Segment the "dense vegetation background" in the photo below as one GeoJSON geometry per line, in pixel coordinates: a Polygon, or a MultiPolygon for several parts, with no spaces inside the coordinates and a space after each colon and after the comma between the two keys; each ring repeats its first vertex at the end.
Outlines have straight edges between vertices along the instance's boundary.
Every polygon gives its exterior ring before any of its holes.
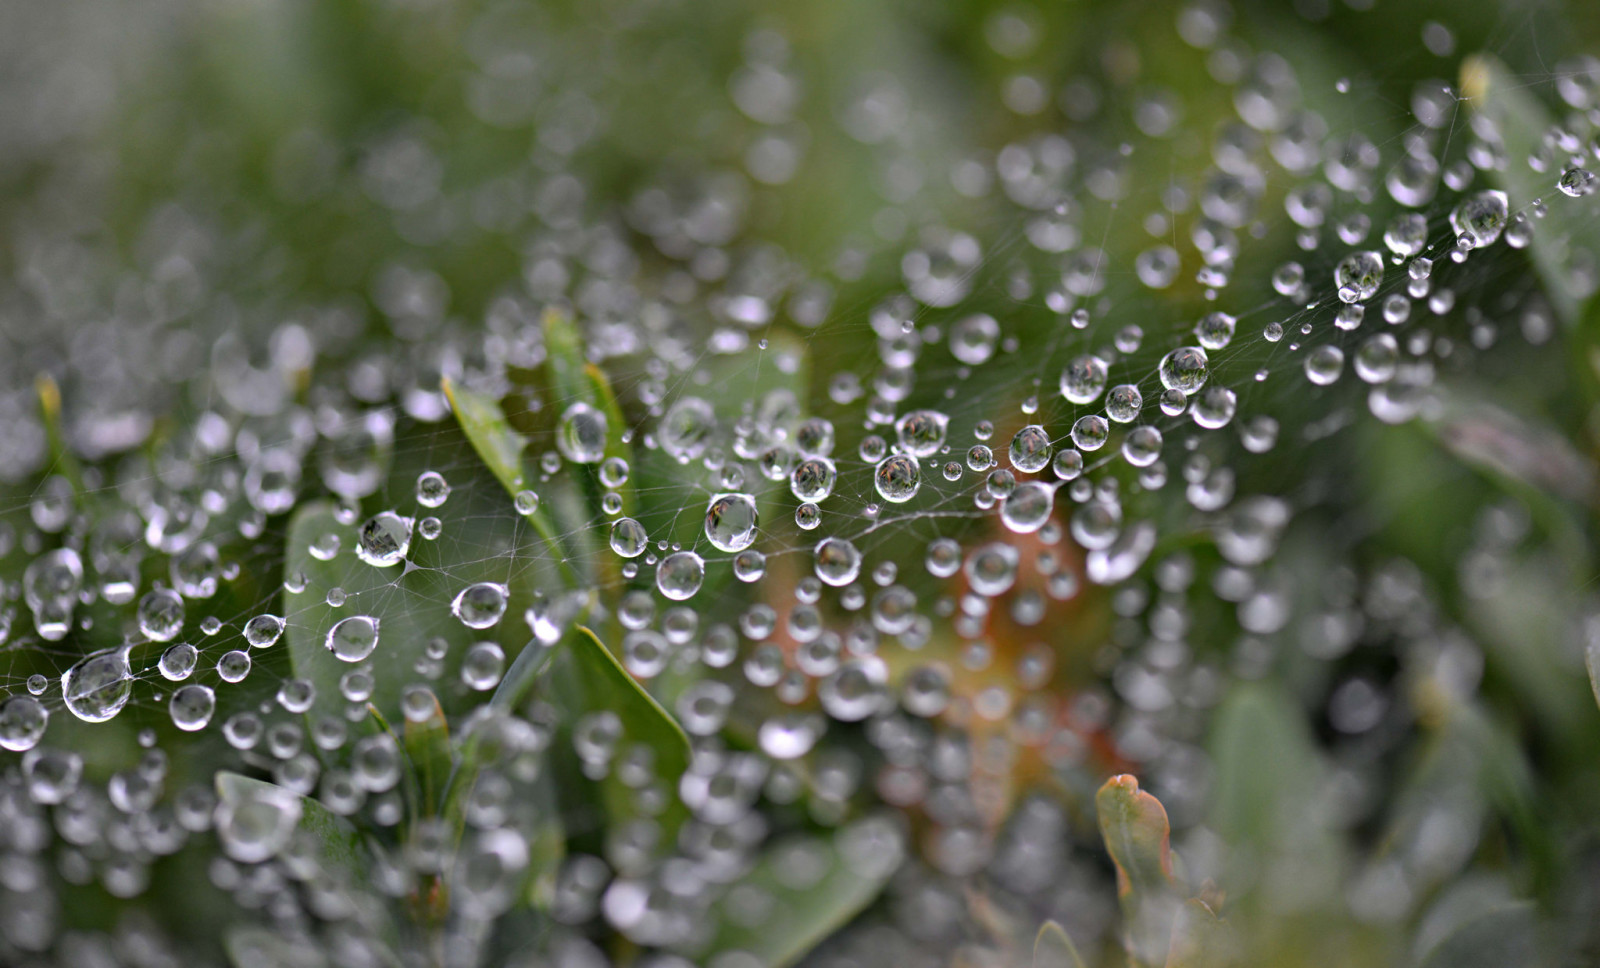
{"type": "Polygon", "coordinates": [[[1600,14],[1587,2],[1021,3],[341,0],[0,4],[0,638],[0,963],[86,965],[831,965],[1588,964],[1600,955],[1600,717],[1584,663],[1600,651],[1595,470],[1600,371],[1600,14]],[[1186,397],[1170,353],[1197,343],[1211,353],[1186,397]],[[1360,251],[1379,260],[1365,283],[1341,264],[1360,251]]]}

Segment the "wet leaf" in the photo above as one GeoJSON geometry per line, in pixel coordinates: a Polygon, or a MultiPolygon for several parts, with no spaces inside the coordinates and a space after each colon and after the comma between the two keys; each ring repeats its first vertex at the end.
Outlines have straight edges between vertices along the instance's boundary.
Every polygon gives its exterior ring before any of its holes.
{"type": "MultiPolygon", "coordinates": [[[[704,374],[684,395],[701,397],[712,405],[717,418],[719,443],[725,447],[731,442],[733,425],[751,404],[769,413],[790,408],[796,417],[803,416],[808,406],[808,356],[805,345],[795,338],[773,335],[766,351],[709,357],[700,361],[695,370],[704,374]]],[[[704,502],[690,508],[675,502],[642,505],[639,519],[653,540],[665,540],[710,553],[701,595],[710,596],[732,579],[731,566],[710,564],[722,555],[707,546],[703,533],[704,502]]],[[[636,476],[641,494],[684,493],[686,488],[702,494],[706,486],[703,469],[696,460],[683,464],[659,447],[640,451],[636,476]]],[[[745,478],[743,489],[755,498],[763,530],[771,529],[781,515],[793,514],[794,503],[786,481],[772,482],[752,470],[745,478]]]]}
{"type": "Polygon", "coordinates": [[[265,794],[295,797],[301,810],[297,827],[310,833],[321,847],[323,856],[334,868],[348,872],[352,878],[359,878],[366,866],[365,847],[358,831],[348,820],[333,813],[315,799],[301,795],[275,784],[228,771],[217,771],[214,782],[218,797],[225,802],[235,803],[265,794]]]}
{"type": "Polygon", "coordinates": [[[1199,898],[1191,898],[1180,907],[1174,920],[1166,968],[1222,968],[1235,960],[1236,941],[1229,927],[1206,902],[1199,898]]]}
{"type": "Polygon", "coordinates": [[[236,926],[228,929],[224,937],[223,944],[233,968],[325,968],[329,963],[319,948],[308,939],[290,937],[276,931],[254,926],[236,926]]]}
{"type": "Polygon", "coordinates": [[[1069,936],[1061,925],[1052,919],[1043,923],[1036,936],[1032,964],[1034,968],[1084,968],[1084,964],[1069,936]]]}
{"type": "Polygon", "coordinates": [[[1211,816],[1219,832],[1233,843],[1264,845],[1279,843],[1291,827],[1288,815],[1294,812],[1291,804],[1314,788],[1315,752],[1299,709],[1275,687],[1248,685],[1233,689],[1214,720],[1210,745],[1216,770],[1211,816]]]}
{"type": "MultiPolygon", "coordinates": [[[[529,879],[531,884],[531,899],[536,906],[547,907],[553,899],[556,875],[566,852],[566,833],[562,824],[551,770],[543,768],[532,793],[544,819],[536,827],[530,845],[529,879]]],[[[526,644],[502,678],[487,707],[492,715],[511,715],[548,670],[556,649],[533,640],[526,644]]],[[[473,729],[464,739],[464,745],[449,778],[441,811],[454,832],[454,842],[459,843],[465,827],[466,804],[481,772],[479,734],[473,729]]]]}
{"type": "Polygon", "coordinates": [[[64,476],[71,485],[75,497],[82,502],[88,494],[83,478],[81,465],[67,443],[61,428],[61,399],[59,387],[49,374],[43,372],[34,380],[40,412],[48,444],[52,470],[64,476]]]}
{"type": "Polygon", "coordinates": [[[769,845],[753,869],[731,887],[719,905],[719,927],[711,948],[698,962],[709,963],[719,954],[736,951],[751,955],[762,968],[784,968],[796,961],[863,911],[878,896],[898,865],[898,855],[890,859],[874,858],[856,846],[857,841],[900,836],[898,829],[883,817],[860,820],[837,831],[831,839],[801,835],[769,845]],[[751,923],[751,915],[737,916],[742,904],[764,906],[766,915],[751,923]]]}
{"type": "Polygon", "coordinates": [[[527,486],[522,463],[522,454],[527,441],[506,422],[500,403],[487,395],[458,387],[446,377],[441,386],[459,423],[477,453],[508,493],[514,495],[527,486]]]}
{"type": "Polygon", "coordinates": [[[1117,870],[1118,892],[1123,914],[1124,943],[1133,962],[1140,965],[1161,965],[1167,957],[1172,922],[1178,902],[1170,843],[1170,828],[1166,812],[1156,797],[1139,789],[1135,776],[1121,775],[1110,778],[1097,792],[1095,800],[1101,834],[1117,870]]]}
{"type": "MultiPolygon", "coordinates": [[[[318,692],[309,716],[332,715],[342,717],[347,704],[340,691],[341,678],[360,667],[373,677],[371,701],[390,722],[401,723],[400,691],[414,679],[417,662],[426,658],[430,641],[441,638],[446,646],[445,681],[454,681],[461,656],[470,643],[487,639],[504,640],[527,635],[523,612],[532,595],[529,586],[540,572],[534,566],[510,568],[519,534],[510,506],[496,505],[500,512],[464,501],[450,504],[447,537],[432,542],[413,537],[407,561],[393,567],[374,567],[355,555],[359,523],[342,524],[329,501],[308,502],[292,517],[284,558],[287,589],[284,594],[284,639],[295,674],[311,681],[318,692]],[[507,585],[510,593],[504,616],[491,628],[469,630],[451,611],[451,601],[468,586],[482,582],[507,585]],[[329,635],[339,621],[365,616],[377,622],[377,642],[369,657],[356,662],[344,661],[328,648],[329,635]],[[329,605],[329,592],[337,588],[343,596],[341,605],[329,605]]],[[[466,690],[444,690],[438,696],[447,717],[460,716],[480,701],[466,690]]]]}
{"type": "Polygon", "coordinates": [[[546,362],[550,388],[558,414],[572,403],[581,401],[597,407],[601,406],[587,372],[588,365],[580,328],[570,313],[556,308],[550,308],[542,315],[547,357],[546,362]]]}
{"type": "MultiPolygon", "coordinates": [[[[346,704],[340,692],[340,679],[359,665],[341,660],[326,645],[336,623],[362,615],[377,620],[378,641],[372,653],[376,660],[366,664],[375,684],[370,701],[392,720],[399,718],[399,690],[413,678],[412,668],[424,656],[428,641],[437,636],[460,641],[465,630],[449,611],[453,588],[469,576],[458,571],[408,566],[377,569],[356,557],[357,525],[340,523],[330,502],[307,503],[292,517],[287,545],[285,575],[291,589],[284,594],[285,643],[296,675],[312,681],[318,693],[310,714],[341,717],[346,704]],[[343,605],[336,607],[327,602],[330,589],[342,590],[343,605]],[[323,553],[336,542],[337,550],[325,561],[312,551],[315,546],[323,553]]],[[[416,554],[437,553],[437,543],[413,542],[416,554]]]]}
{"type": "Polygon", "coordinates": [[[421,807],[425,816],[434,816],[441,807],[447,782],[453,771],[453,764],[448,723],[436,696],[431,695],[432,708],[426,719],[418,720],[406,716],[403,729],[404,746],[412,769],[416,773],[421,807]]]}
{"type": "MultiPolygon", "coordinates": [[[[462,388],[445,379],[442,388],[462,429],[476,452],[513,500],[519,492],[530,489],[523,465],[523,453],[528,443],[507,421],[499,402],[487,395],[462,388]]],[[[547,500],[531,513],[522,516],[543,540],[550,556],[555,560],[570,583],[579,585],[578,574],[571,560],[575,552],[562,540],[562,533],[556,526],[547,500]]]]}
{"type": "Polygon", "coordinates": [[[1538,964],[1537,925],[1535,907],[1529,903],[1514,903],[1469,920],[1433,947],[1420,963],[1419,968],[1502,968],[1513,965],[1522,966],[1538,964]]]}
{"type": "Polygon", "coordinates": [[[594,576],[601,587],[621,588],[620,561],[606,549],[606,533],[615,517],[603,508],[604,494],[613,489],[620,499],[620,516],[636,517],[640,511],[635,482],[637,470],[626,419],[606,372],[586,359],[581,331],[570,313],[553,308],[546,311],[543,318],[547,356],[546,369],[557,421],[568,406],[579,401],[599,410],[606,417],[606,439],[602,461],[621,460],[629,470],[627,480],[611,490],[600,484],[598,466],[578,466],[587,513],[583,529],[588,533],[587,554],[599,556],[594,576]]]}
{"type": "Polygon", "coordinates": [[[1119,894],[1149,892],[1171,886],[1172,862],[1170,850],[1170,828],[1165,809],[1155,797],[1139,788],[1136,777],[1125,774],[1109,778],[1096,795],[1096,807],[1103,839],[1118,871],[1119,894]]]}
{"type": "MultiPolygon", "coordinates": [[[[613,762],[639,747],[647,751],[655,781],[664,791],[667,805],[655,818],[661,825],[660,845],[672,845],[687,813],[677,795],[678,783],[690,760],[689,738],[672,716],[630,675],[591,630],[578,625],[565,639],[556,661],[554,687],[547,699],[565,710],[568,723],[586,715],[608,711],[616,715],[622,730],[613,762]]],[[[599,783],[607,818],[613,825],[646,816],[639,808],[637,793],[627,786],[612,768],[599,783]]]]}
{"type": "MultiPolygon", "coordinates": [[[[1544,149],[1544,137],[1556,122],[1533,88],[1490,54],[1477,54],[1463,61],[1460,88],[1476,113],[1493,123],[1505,145],[1506,165],[1489,173],[1499,188],[1507,193],[1511,212],[1525,211],[1536,199],[1546,199],[1548,215],[1534,221],[1533,239],[1530,246],[1533,261],[1544,281],[1546,294],[1559,317],[1570,327],[1579,323],[1585,301],[1594,294],[1593,283],[1579,284],[1576,272],[1584,263],[1586,251],[1590,265],[1600,254],[1600,195],[1571,199],[1560,192],[1556,183],[1562,172],[1562,154],[1544,149]],[[1537,154],[1551,160],[1549,170],[1538,172],[1529,167],[1528,158],[1537,154]]],[[[1594,345],[1599,334],[1591,333],[1584,338],[1588,345],[1594,345]]]]}

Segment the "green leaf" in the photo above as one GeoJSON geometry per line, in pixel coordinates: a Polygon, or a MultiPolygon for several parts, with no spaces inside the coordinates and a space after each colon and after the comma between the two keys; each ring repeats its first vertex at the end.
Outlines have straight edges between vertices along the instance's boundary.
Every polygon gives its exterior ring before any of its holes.
{"type": "Polygon", "coordinates": [[[802,834],[769,845],[751,871],[734,883],[717,907],[718,930],[709,951],[698,962],[707,965],[719,954],[738,950],[752,956],[764,968],[786,968],[850,921],[876,899],[899,863],[900,833],[885,817],[869,817],[839,829],[831,840],[802,834]],[[863,847],[882,847],[881,838],[896,837],[893,856],[875,857],[876,851],[863,847]]]}
{"type": "Polygon", "coordinates": [[[546,645],[535,639],[529,641],[518,654],[502,677],[489,702],[490,707],[509,713],[518,706],[548,667],[555,650],[552,646],[546,645]]]}
{"type": "Polygon", "coordinates": [[[1125,774],[1109,778],[1096,795],[1096,806],[1102,837],[1117,868],[1119,894],[1149,892],[1170,886],[1172,881],[1172,859],[1170,849],[1170,827],[1165,809],[1153,795],[1141,790],[1135,777],[1125,774]]]}
{"type": "Polygon", "coordinates": [[[1095,801],[1102,838],[1117,869],[1118,894],[1123,913],[1124,943],[1133,964],[1155,966],[1165,962],[1170,941],[1171,927],[1178,903],[1170,843],[1170,827],[1165,809],[1155,797],[1139,788],[1136,777],[1121,774],[1108,779],[1096,795],[1095,801]]]}
{"type": "Polygon", "coordinates": [[[606,415],[607,425],[606,459],[618,458],[624,461],[630,469],[628,479],[615,489],[622,500],[622,515],[631,516],[638,514],[638,501],[632,475],[634,456],[628,438],[626,421],[618,400],[603,370],[594,364],[586,363],[583,370],[585,381],[589,389],[588,395],[594,406],[606,415]]]}
{"type": "Polygon", "coordinates": [[[404,747],[413,770],[417,776],[420,803],[423,816],[435,816],[442,804],[448,780],[453,771],[453,761],[447,720],[436,696],[432,696],[432,709],[427,718],[418,721],[406,716],[403,735],[404,747]]]}
{"type": "Polygon", "coordinates": [[[1318,767],[1314,742],[1310,736],[1298,705],[1275,686],[1253,684],[1232,689],[1213,721],[1210,746],[1216,771],[1211,819],[1218,833],[1231,843],[1265,848],[1282,843],[1295,831],[1294,819],[1314,788],[1318,767]]]}
{"type": "MultiPolygon", "coordinates": [[[[698,362],[681,396],[698,396],[713,405],[721,434],[731,439],[731,427],[754,404],[757,413],[790,412],[795,419],[779,421],[788,429],[807,413],[809,380],[806,344],[794,337],[775,332],[763,352],[708,356],[698,362]]],[[[709,600],[733,578],[727,555],[708,547],[703,534],[703,506],[687,510],[678,496],[688,493],[704,494],[704,469],[696,461],[683,464],[659,447],[640,451],[635,475],[640,493],[675,495],[674,500],[642,504],[638,517],[652,539],[699,549],[707,559],[706,577],[696,601],[709,600]]],[[[748,474],[743,488],[755,498],[763,531],[792,514],[796,504],[786,481],[772,482],[759,474],[748,474]]]]}
{"type": "Polygon", "coordinates": [[[1047,920],[1041,926],[1035,939],[1032,968],[1084,968],[1084,964],[1069,936],[1061,925],[1053,920],[1047,920]]]}
{"type": "Polygon", "coordinates": [[[227,928],[222,944],[234,968],[324,968],[329,964],[317,945],[309,939],[293,937],[265,928],[245,925],[227,928]]]}
{"type": "MultiPolygon", "coordinates": [[[[489,710],[502,714],[512,714],[550,665],[550,660],[555,650],[535,639],[528,642],[513,660],[487,704],[489,710]]],[[[444,813],[448,817],[459,817],[459,805],[470,791],[478,773],[478,732],[472,729],[464,739],[464,748],[454,767],[446,784],[444,813]]]]}
{"type": "MultiPolygon", "coordinates": [[[[565,855],[566,835],[561,821],[551,770],[543,769],[533,792],[544,819],[535,830],[530,849],[529,877],[532,884],[532,900],[537,906],[546,907],[553,901],[556,874],[565,855]]],[[[555,649],[532,639],[518,654],[487,704],[487,709],[496,714],[511,714],[548,669],[555,649]]],[[[472,792],[481,769],[481,756],[478,731],[471,730],[447,782],[442,813],[452,827],[454,842],[459,843],[465,827],[465,805],[472,792]]]]}
{"type": "Polygon", "coordinates": [[[508,493],[514,495],[528,486],[522,466],[522,454],[527,442],[506,421],[498,401],[487,395],[456,386],[450,379],[444,377],[441,386],[460,425],[477,453],[508,493]]]}
{"type": "Polygon", "coordinates": [[[1419,968],[1503,968],[1511,965],[1522,966],[1539,964],[1536,913],[1531,903],[1520,902],[1507,905],[1468,921],[1433,947],[1420,963],[1419,968]]]}
{"type": "Polygon", "coordinates": [[[582,402],[601,407],[586,373],[587,363],[581,332],[575,320],[570,313],[551,307],[542,315],[547,356],[546,361],[550,389],[559,412],[574,402],[582,402]]]}
{"type": "Polygon", "coordinates": [[[41,373],[36,378],[35,383],[41,418],[46,435],[53,468],[71,483],[74,495],[80,502],[90,494],[85,485],[80,464],[68,445],[60,427],[61,399],[59,387],[48,373],[41,373]]]}
{"type": "MultiPolygon", "coordinates": [[[[578,625],[567,637],[556,666],[557,687],[548,698],[564,709],[568,723],[590,713],[608,710],[617,716],[623,731],[615,751],[618,757],[626,756],[630,750],[641,746],[649,751],[655,776],[666,792],[668,805],[655,819],[661,824],[661,847],[672,846],[688,813],[677,796],[678,783],[690,760],[690,748],[687,736],[672,716],[635,681],[590,629],[578,625]]],[[[645,816],[637,807],[637,795],[611,769],[600,783],[601,799],[610,823],[615,824],[645,816]]]]}
{"type": "MultiPolygon", "coordinates": [[[[447,378],[440,384],[462,429],[475,451],[512,498],[529,487],[523,464],[523,453],[528,443],[507,421],[499,402],[490,396],[459,387],[447,378]]],[[[557,563],[570,584],[581,584],[571,560],[574,551],[564,545],[560,533],[554,525],[548,503],[542,503],[534,512],[522,516],[545,542],[549,554],[557,563]]]]}
{"type": "Polygon", "coordinates": [[[1191,898],[1180,907],[1174,920],[1166,968],[1221,968],[1234,962],[1237,949],[1237,943],[1228,925],[1200,898],[1191,898]]]}
{"type": "Polygon", "coordinates": [[[1529,84],[1512,74],[1503,63],[1485,53],[1467,58],[1462,64],[1461,89],[1476,113],[1494,124],[1506,148],[1506,167],[1490,172],[1498,187],[1507,193],[1512,212],[1527,208],[1535,199],[1548,199],[1548,215],[1536,221],[1530,250],[1554,310],[1570,328],[1579,322],[1584,300],[1593,294],[1577,285],[1573,269],[1581,264],[1580,250],[1600,257],[1600,195],[1569,199],[1556,188],[1561,154],[1543,151],[1545,135],[1556,122],[1542,101],[1535,97],[1529,84]],[[1555,159],[1556,169],[1535,173],[1527,163],[1530,156],[1540,152],[1555,159]]]}
{"type": "Polygon", "coordinates": [[[348,872],[353,879],[359,879],[366,865],[365,849],[360,834],[348,820],[331,812],[318,801],[269,782],[222,770],[215,774],[214,782],[217,794],[224,802],[233,804],[266,796],[295,798],[300,810],[298,827],[312,835],[321,848],[324,858],[336,868],[348,872]]]}
{"type": "MultiPolygon", "coordinates": [[[[449,604],[456,592],[475,578],[470,569],[414,567],[410,564],[387,568],[372,567],[356,557],[357,525],[340,523],[330,502],[320,501],[305,505],[291,518],[284,570],[295,590],[285,591],[285,638],[295,674],[314,683],[317,693],[311,716],[342,716],[346,704],[340,693],[340,678],[360,666],[369,670],[375,683],[370,702],[392,719],[398,717],[400,689],[415,676],[412,670],[434,636],[456,643],[464,642],[466,630],[450,612],[449,604]],[[330,631],[338,621],[364,615],[378,621],[378,642],[369,660],[362,663],[344,662],[325,646],[330,631]],[[326,561],[311,553],[312,546],[326,547],[336,541],[339,550],[326,561]],[[340,608],[327,604],[328,592],[340,588],[346,597],[340,608]]],[[[438,542],[413,541],[413,556],[438,554],[438,542]]]]}

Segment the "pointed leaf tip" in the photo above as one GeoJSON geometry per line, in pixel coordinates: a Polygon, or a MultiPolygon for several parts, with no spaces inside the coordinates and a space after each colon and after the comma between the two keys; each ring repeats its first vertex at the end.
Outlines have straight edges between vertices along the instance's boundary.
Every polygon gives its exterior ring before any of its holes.
{"type": "Polygon", "coordinates": [[[1124,774],[1109,778],[1096,795],[1096,804],[1102,835],[1118,871],[1119,893],[1167,887],[1172,879],[1169,821],[1164,807],[1153,795],[1141,790],[1135,776],[1124,774]]]}
{"type": "Polygon", "coordinates": [[[1035,940],[1033,960],[1033,968],[1084,968],[1084,964],[1069,936],[1061,925],[1053,920],[1047,920],[1040,927],[1035,940]]]}

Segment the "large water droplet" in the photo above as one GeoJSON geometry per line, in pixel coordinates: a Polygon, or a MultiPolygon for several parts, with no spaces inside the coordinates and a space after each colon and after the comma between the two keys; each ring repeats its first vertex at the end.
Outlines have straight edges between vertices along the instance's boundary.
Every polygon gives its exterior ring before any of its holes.
{"type": "Polygon", "coordinates": [[[680,551],[669,555],[661,561],[657,568],[656,579],[657,588],[666,598],[677,601],[686,600],[694,596],[700,589],[704,576],[704,563],[699,555],[691,551],[680,551]]]}
{"type": "Polygon", "coordinates": [[[641,523],[632,518],[625,517],[617,520],[611,528],[609,540],[610,546],[615,553],[624,558],[635,558],[642,554],[648,543],[648,535],[641,523]]]}
{"type": "Polygon", "coordinates": [[[1205,350],[1199,347],[1182,347],[1165,355],[1159,364],[1158,373],[1163,386],[1167,389],[1189,394],[1199,389],[1205,382],[1209,374],[1209,361],[1205,350]]]}
{"type": "Polygon", "coordinates": [[[942,412],[924,409],[912,411],[900,417],[896,424],[896,434],[900,449],[913,457],[919,458],[934,455],[944,445],[949,418],[942,412]]]}
{"type": "Polygon", "coordinates": [[[886,458],[877,465],[874,474],[874,488],[885,501],[893,503],[903,503],[914,497],[920,488],[920,470],[916,460],[907,455],[897,454],[886,458]]]}
{"type": "Polygon", "coordinates": [[[1350,254],[1340,261],[1335,269],[1334,279],[1338,297],[1343,303],[1358,303],[1367,300],[1377,292],[1382,282],[1384,270],[1382,257],[1376,251],[1364,250],[1350,254]]]}
{"type": "Polygon", "coordinates": [[[480,629],[491,627],[499,622],[507,607],[509,591],[505,585],[489,582],[481,582],[470,585],[458,594],[451,604],[452,614],[469,628],[480,629]]]}
{"type": "Polygon", "coordinates": [[[68,709],[81,720],[95,723],[107,721],[116,716],[127,703],[132,691],[132,675],[129,663],[129,647],[122,647],[92,654],[79,661],[64,673],[61,680],[63,699],[68,709]]]}
{"type": "Polygon", "coordinates": [[[844,538],[830,537],[822,540],[816,547],[814,555],[814,569],[818,578],[828,585],[843,586],[855,580],[861,570],[861,556],[854,544],[844,538]]]}
{"type": "Polygon", "coordinates": [[[576,463],[587,464],[597,463],[604,457],[608,428],[608,419],[604,413],[584,402],[576,402],[567,407],[558,425],[556,441],[558,449],[565,458],[576,463]]]}
{"type": "Polygon", "coordinates": [[[169,702],[169,712],[174,724],[181,730],[192,732],[202,729],[209,723],[215,710],[215,693],[210,687],[200,684],[188,684],[175,690],[169,702]]]}
{"type": "Polygon", "coordinates": [[[137,611],[137,617],[140,630],[144,636],[153,641],[164,642],[172,640],[182,629],[185,618],[185,608],[182,598],[175,591],[168,589],[157,589],[148,593],[140,600],[137,611]]]}
{"type": "Polygon", "coordinates": [[[401,563],[408,551],[412,533],[412,519],[400,516],[392,511],[384,511],[367,520],[359,530],[356,551],[358,558],[367,564],[377,567],[389,567],[401,563]]]}
{"type": "Polygon", "coordinates": [[[351,663],[360,662],[372,654],[379,642],[379,619],[362,615],[345,618],[336,623],[329,629],[325,641],[326,647],[340,660],[351,663]]]}
{"type": "Polygon", "coordinates": [[[48,712],[39,700],[30,695],[13,695],[0,704],[0,748],[14,752],[24,752],[33,748],[44,735],[48,722],[48,712]]]}
{"type": "Polygon", "coordinates": [[[704,533],[713,546],[722,552],[736,553],[750,546],[756,538],[758,523],[757,505],[753,497],[743,493],[724,493],[713,496],[708,504],[704,522],[704,533]]]}

